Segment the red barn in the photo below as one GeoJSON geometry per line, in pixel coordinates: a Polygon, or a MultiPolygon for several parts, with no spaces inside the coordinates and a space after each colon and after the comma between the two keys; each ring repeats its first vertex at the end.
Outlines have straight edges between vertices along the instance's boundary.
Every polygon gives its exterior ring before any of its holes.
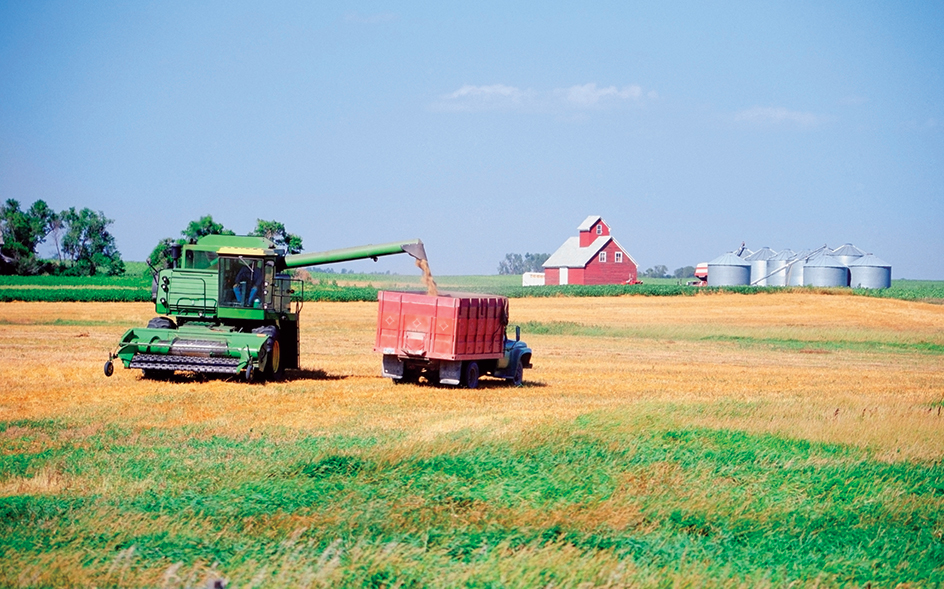
{"type": "Polygon", "coordinates": [[[637,263],[610,234],[610,229],[600,216],[589,216],[578,228],[578,236],[569,238],[544,264],[546,285],[571,284],[589,285],[637,283],[637,263]]]}

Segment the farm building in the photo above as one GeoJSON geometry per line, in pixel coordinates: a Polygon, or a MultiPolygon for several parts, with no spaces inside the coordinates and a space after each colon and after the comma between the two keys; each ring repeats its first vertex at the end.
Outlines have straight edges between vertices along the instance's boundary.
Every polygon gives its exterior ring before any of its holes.
{"type": "Polygon", "coordinates": [[[579,284],[587,285],[637,283],[637,263],[632,257],[611,235],[610,228],[600,216],[588,216],[578,228],[578,236],[569,238],[548,259],[543,265],[545,269],[545,285],[579,284]]]}

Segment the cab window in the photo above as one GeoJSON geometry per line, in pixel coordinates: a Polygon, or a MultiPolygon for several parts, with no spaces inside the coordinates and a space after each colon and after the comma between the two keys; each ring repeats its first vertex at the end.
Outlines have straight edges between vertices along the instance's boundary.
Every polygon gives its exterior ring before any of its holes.
{"type": "Polygon", "coordinates": [[[265,293],[265,269],[262,260],[242,257],[222,257],[220,261],[221,271],[220,292],[220,299],[223,306],[243,308],[263,308],[265,293]]]}

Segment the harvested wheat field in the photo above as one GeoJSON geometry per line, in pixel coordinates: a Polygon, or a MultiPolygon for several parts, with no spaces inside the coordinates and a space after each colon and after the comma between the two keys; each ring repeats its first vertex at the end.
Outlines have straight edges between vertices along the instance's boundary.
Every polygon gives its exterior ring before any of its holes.
{"type": "Polygon", "coordinates": [[[126,328],[145,324],[154,312],[148,304],[2,303],[0,319],[0,586],[244,587],[565,587],[897,585],[940,586],[944,575],[944,306],[842,295],[781,294],[658,297],[514,299],[510,311],[535,355],[521,388],[485,378],[475,391],[419,384],[398,386],[378,376],[380,357],[372,352],[376,303],[308,303],[302,315],[302,369],[268,385],[178,375],[172,382],[143,381],[139,371],[118,368],[109,380],[101,372],[109,351],[126,328]]]}

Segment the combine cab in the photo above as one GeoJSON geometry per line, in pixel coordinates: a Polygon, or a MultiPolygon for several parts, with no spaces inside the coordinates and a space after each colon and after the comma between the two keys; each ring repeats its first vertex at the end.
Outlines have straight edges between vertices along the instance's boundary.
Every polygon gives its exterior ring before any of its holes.
{"type": "Polygon", "coordinates": [[[286,255],[264,237],[209,235],[192,244],[178,247],[173,251],[174,267],[156,273],[152,294],[158,316],[142,328],[132,328],[126,332],[104,366],[106,377],[113,373],[115,359],[120,360],[126,368],[141,369],[146,378],[165,378],[177,371],[234,375],[242,375],[248,380],[281,379],[285,369],[299,368],[299,319],[303,303],[303,282],[283,273],[286,269],[405,253],[421,260],[427,259],[421,240],[357,247],[317,253],[286,255]]]}

